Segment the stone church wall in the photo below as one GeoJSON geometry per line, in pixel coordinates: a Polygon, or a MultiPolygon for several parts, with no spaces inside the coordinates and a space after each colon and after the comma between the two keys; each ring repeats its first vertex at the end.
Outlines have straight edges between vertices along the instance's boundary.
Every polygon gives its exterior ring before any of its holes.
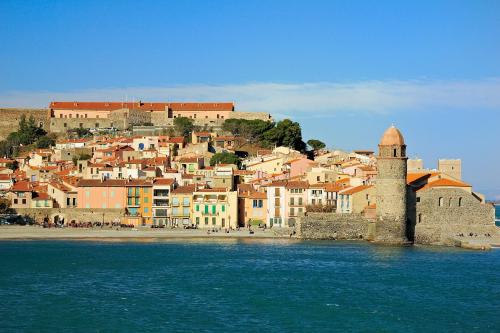
{"type": "Polygon", "coordinates": [[[295,227],[296,237],[303,239],[327,239],[350,240],[371,239],[373,236],[373,223],[360,214],[348,214],[326,213],[309,213],[305,216],[299,217],[296,222],[295,227]]]}

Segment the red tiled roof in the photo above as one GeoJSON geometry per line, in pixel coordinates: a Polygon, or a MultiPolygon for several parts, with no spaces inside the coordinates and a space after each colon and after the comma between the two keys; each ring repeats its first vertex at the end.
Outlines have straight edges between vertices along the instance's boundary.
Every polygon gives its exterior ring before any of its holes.
{"type": "Polygon", "coordinates": [[[56,110],[78,110],[101,111],[111,111],[126,108],[147,111],[164,111],[167,107],[173,111],[234,111],[234,104],[226,102],[220,103],[196,103],[191,102],[187,103],[179,102],[172,103],[144,102],[64,102],[56,101],[50,103],[49,108],[56,110]]]}
{"type": "Polygon", "coordinates": [[[427,184],[418,190],[418,191],[430,188],[437,187],[457,187],[462,188],[467,187],[471,188],[470,187],[472,186],[468,184],[460,181],[443,178],[436,180],[427,184]]]}
{"type": "Polygon", "coordinates": [[[350,195],[363,191],[372,187],[372,185],[360,185],[362,186],[353,187],[346,189],[340,192],[340,194],[349,195],[350,195]]]}
{"type": "Polygon", "coordinates": [[[21,181],[17,182],[12,186],[11,191],[16,192],[28,192],[32,191],[33,188],[31,183],[28,181],[21,181]]]}
{"type": "Polygon", "coordinates": [[[175,189],[170,193],[174,194],[186,194],[193,193],[195,190],[195,186],[194,184],[190,184],[192,185],[181,186],[175,189]]]}
{"type": "Polygon", "coordinates": [[[171,185],[175,183],[175,179],[169,178],[155,178],[153,184],[156,185],[171,185]]]}

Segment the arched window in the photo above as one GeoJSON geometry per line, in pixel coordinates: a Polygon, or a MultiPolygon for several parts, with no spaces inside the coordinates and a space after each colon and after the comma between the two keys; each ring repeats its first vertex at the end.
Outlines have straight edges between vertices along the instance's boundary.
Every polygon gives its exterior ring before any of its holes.
{"type": "Polygon", "coordinates": [[[439,206],[442,207],[444,202],[444,201],[443,197],[440,197],[439,200],[439,206]]]}
{"type": "Polygon", "coordinates": [[[418,216],[418,223],[421,223],[422,219],[422,214],[419,213],[418,216]]]}
{"type": "Polygon", "coordinates": [[[458,200],[458,206],[461,207],[462,205],[462,200],[461,196],[458,200]]]}
{"type": "Polygon", "coordinates": [[[393,157],[397,157],[397,149],[393,149],[393,157]]]}
{"type": "Polygon", "coordinates": [[[453,206],[452,205],[452,198],[450,198],[449,201],[449,207],[453,206]]]}

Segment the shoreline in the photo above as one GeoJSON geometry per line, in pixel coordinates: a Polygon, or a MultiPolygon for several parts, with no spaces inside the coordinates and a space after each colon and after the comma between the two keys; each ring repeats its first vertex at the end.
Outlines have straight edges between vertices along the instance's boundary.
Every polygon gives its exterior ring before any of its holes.
{"type": "Polygon", "coordinates": [[[206,229],[152,229],[148,228],[128,229],[72,228],[44,228],[36,226],[0,226],[0,241],[5,240],[55,240],[59,239],[64,240],[109,240],[118,239],[133,240],[156,239],[293,239],[288,236],[282,235],[277,235],[273,230],[254,230],[254,234],[250,234],[248,230],[232,231],[229,234],[222,231],[208,233],[206,229]]]}
{"type": "MultiPolygon", "coordinates": [[[[239,231],[234,230],[229,233],[221,231],[208,234],[206,229],[152,229],[148,228],[128,229],[72,228],[44,228],[37,226],[26,226],[12,225],[10,226],[0,226],[0,241],[33,241],[56,240],[77,241],[130,242],[179,241],[221,240],[232,241],[240,240],[244,241],[249,240],[272,241],[304,241],[309,240],[295,237],[290,237],[286,230],[258,229],[254,229],[254,234],[250,234],[246,228],[239,231]]],[[[487,250],[500,248],[500,238],[496,239],[478,239],[462,240],[454,246],[439,244],[414,244],[414,246],[428,246],[432,247],[436,246],[453,247],[474,250],[487,250]]],[[[360,241],[358,240],[349,240],[340,239],[331,241],[360,241]]]]}

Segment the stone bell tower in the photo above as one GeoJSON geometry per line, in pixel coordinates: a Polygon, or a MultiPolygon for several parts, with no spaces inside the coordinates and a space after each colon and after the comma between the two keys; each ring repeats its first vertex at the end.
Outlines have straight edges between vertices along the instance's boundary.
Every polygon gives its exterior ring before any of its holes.
{"type": "Polygon", "coordinates": [[[379,152],[377,159],[378,175],[376,181],[376,212],[375,235],[375,241],[383,243],[398,244],[403,244],[408,243],[407,234],[407,166],[406,147],[403,136],[399,130],[392,125],[383,135],[379,145],[379,152]]]}

